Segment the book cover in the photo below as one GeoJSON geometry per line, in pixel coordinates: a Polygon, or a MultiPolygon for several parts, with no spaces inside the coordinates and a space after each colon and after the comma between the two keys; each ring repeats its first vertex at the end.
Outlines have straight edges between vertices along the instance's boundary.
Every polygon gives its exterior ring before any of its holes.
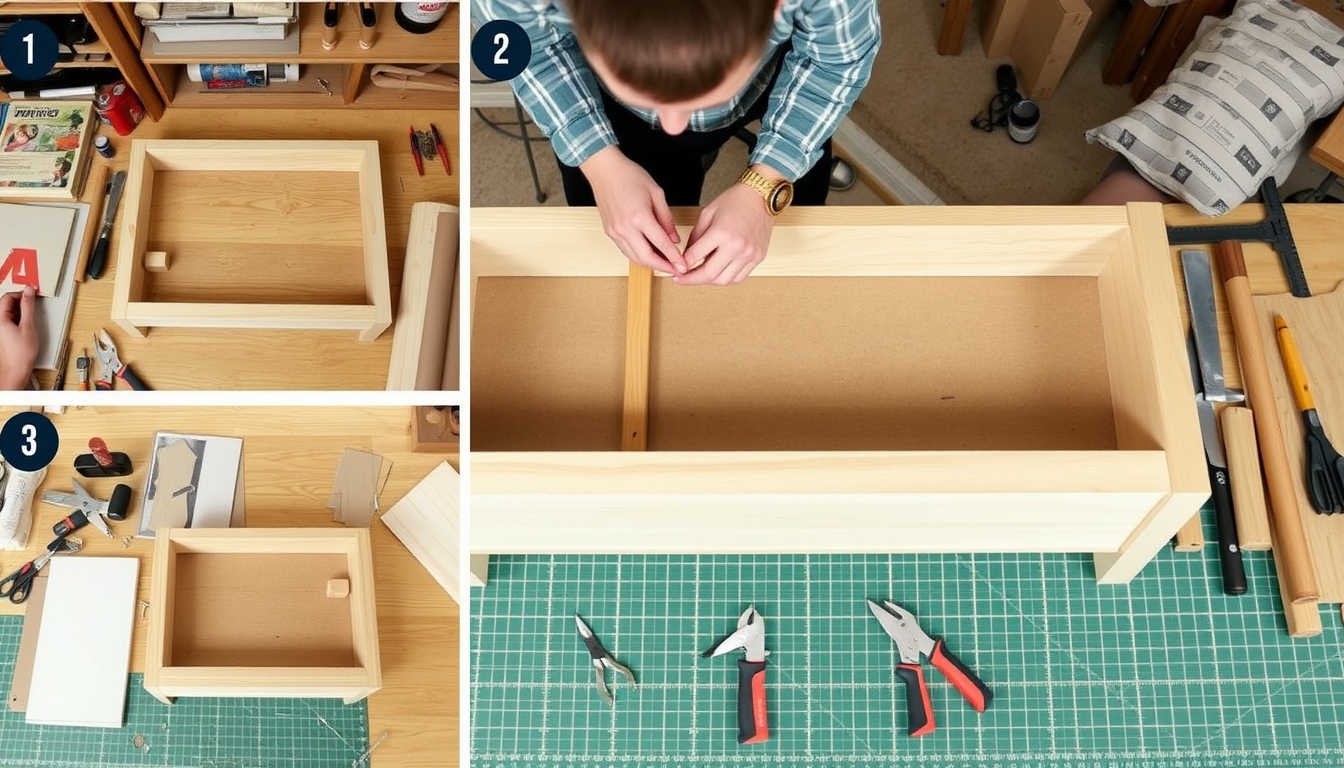
{"type": "Polygon", "coordinates": [[[66,101],[12,101],[0,127],[0,196],[72,200],[77,197],[90,148],[94,126],[92,102],[66,101]]]}
{"type": "Polygon", "coordinates": [[[69,208],[42,207],[0,202],[0,294],[22,290],[26,284],[36,287],[40,296],[56,296],[61,282],[62,272],[69,250],[76,211],[69,208]]]}

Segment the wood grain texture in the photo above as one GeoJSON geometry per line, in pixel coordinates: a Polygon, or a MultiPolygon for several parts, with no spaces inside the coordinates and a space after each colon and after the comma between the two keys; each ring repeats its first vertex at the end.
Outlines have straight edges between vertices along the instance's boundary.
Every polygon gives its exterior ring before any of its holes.
{"type": "Polygon", "coordinates": [[[1240,548],[1249,551],[1262,551],[1271,549],[1271,533],[1256,439],[1253,412],[1247,407],[1226,406],[1221,410],[1220,419],[1225,450],[1228,462],[1229,480],[1233,497],[1234,511],[1240,548]]]}
{"type": "Polygon", "coordinates": [[[1258,444],[1270,501],[1270,519],[1273,530],[1279,578],[1287,582],[1286,591],[1292,603],[1314,604],[1321,598],[1311,551],[1304,532],[1297,497],[1294,490],[1294,479],[1300,472],[1293,469],[1289,463],[1270,377],[1271,373],[1259,327],[1265,321],[1258,317],[1245,268],[1240,242],[1219,243],[1218,262],[1236,336],[1236,350],[1241,361],[1247,399],[1254,412],[1258,444]]]}
{"type": "Polygon", "coordinates": [[[1187,521],[1176,533],[1174,549],[1181,552],[1202,552],[1205,542],[1200,515],[1196,514],[1187,521]]]}
{"type": "Polygon", "coordinates": [[[451,298],[457,281],[459,212],[456,207],[443,204],[419,203],[412,206],[411,225],[401,283],[401,294],[395,324],[387,385],[387,390],[441,390],[451,314],[458,310],[451,298]]]}
{"type": "Polygon", "coordinates": [[[942,55],[959,55],[962,49],[966,28],[969,22],[973,3],[969,0],[946,0],[943,20],[941,26],[937,49],[938,53],[942,55]]]}
{"type": "Polygon", "coordinates": [[[397,503],[382,516],[383,523],[389,528],[453,599],[461,606],[464,595],[461,590],[460,557],[462,535],[460,485],[458,474],[445,462],[438,466],[397,503]]]}
{"type": "MultiPolygon", "coordinates": [[[[1332,292],[1301,299],[1285,294],[1253,297],[1255,327],[1268,362],[1267,379],[1275,415],[1280,425],[1282,446],[1288,470],[1288,485],[1318,580],[1321,602],[1344,603],[1344,520],[1338,515],[1320,515],[1311,506],[1305,485],[1305,433],[1300,412],[1293,397],[1274,332],[1274,314],[1282,315],[1290,328],[1305,369],[1308,383],[1326,435],[1338,451],[1344,444],[1344,341],[1344,286],[1332,292]]],[[[1271,494],[1272,513],[1279,512],[1271,494]]],[[[1255,414],[1257,424],[1263,416],[1258,408],[1255,414]]]]}
{"type": "MultiPolygon", "coordinates": [[[[239,329],[217,330],[158,328],[151,339],[129,337],[110,324],[114,277],[121,264],[115,257],[103,279],[82,284],[76,295],[70,332],[75,348],[88,344],[93,333],[106,326],[113,335],[123,361],[131,364],[146,382],[157,389],[340,390],[384,390],[392,340],[389,334],[366,344],[355,343],[348,331],[239,329]],[[229,365],[217,365],[219,359],[229,359],[229,365]]],[[[392,293],[398,295],[412,204],[420,201],[457,204],[459,176],[418,176],[406,144],[406,125],[433,122],[439,127],[446,145],[454,152],[458,139],[458,114],[455,110],[379,111],[375,120],[360,110],[276,109],[259,121],[254,110],[202,109],[171,109],[159,123],[142,122],[132,137],[109,136],[118,153],[112,160],[94,159],[114,170],[125,169],[132,160],[131,139],[185,138],[378,140],[392,293]]],[[[328,269],[321,280],[298,280],[290,302],[313,302],[332,292],[330,286],[346,279],[328,269]]],[[[113,257],[119,253],[128,187],[111,241],[113,257]]],[[[50,389],[55,374],[39,371],[39,383],[50,389]]],[[[186,266],[176,259],[167,277],[186,266]]],[[[123,302],[142,300],[140,295],[122,297],[123,302]]],[[[148,231],[148,218],[140,230],[148,231]]],[[[353,278],[362,285],[362,274],[353,278]]]]}
{"type": "MultiPolygon", "coordinates": [[[[446,457],[442,454],[424,455],[409,451],[410,409],[403,407],[373,408],[306,408],[282,407],[226,408],[174,407],[133,408],[105,406],[71,408],[52,418],[63,440],[54,463],[68,467],[89,436],[101,435],[113,450],[127,452],[137,470],[128,478],[90,479],[85,486],[98,498],[107,498],[117,481],[133,487],[133,502],[144,490],[155,431],[165,430],[243,437],[249,527],[298,527],[339,530],[326,507],[334,472],[344,447],[379,452],[394,465],[380,500],[384,508],[395,503],[446,457]]],[[[387,730],[391,736],[372,756],[372,766],[453,767],[458,759],[459,609],[393,534],[380,524],[370,529],[377,596],[378,628],[384,687],[368,699],[371,737],[387,730]]],[[[143,560],[137,597],[150,601],[151,541],[136,538],[126,550],[116,539],[85,537],[87,554],[94,556],[137,556],[143,560]]],[[[149,621],[136,621],[131,671],[143,671],[149,621]]],[[[0,567],[5,573],[34,556],[45,541],[32,536],[29,552],[0,553],[0,567]]],[[[34,530],[46,530],[69,510],[40,503],[34,508],[34,530]]],[[[69,490],[68,477],[51,472],[40,490],[69,490]]],[[[110,524],[117,536],[135,531],[135,520],[110,524]]],[[[23,608],[0,600],[0,613],[21,613],[23,608]]]]}
{"type": "Polygon", "coordinates": [[[646,450],[648,445],[650,340],[652,307],[653,271],[631,262],[627,290],[626,337],[624,375],[624,396],[621,445],[622,450],[639,451],[646,450]]]}

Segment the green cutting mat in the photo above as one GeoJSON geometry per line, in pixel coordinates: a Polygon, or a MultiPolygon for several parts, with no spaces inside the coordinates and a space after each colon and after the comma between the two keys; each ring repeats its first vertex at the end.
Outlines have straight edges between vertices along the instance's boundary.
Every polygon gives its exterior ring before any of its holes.
{"type": "Polygon", "coordinates": [[[1246,553],[1251,594],[1237,598],[1223,596],[1213,546],[1202,555],[1163,551],[1129,587],[1098,587],[1089,555],[492,557],[489,587],[472,592],[470,725],[473,768],[666,765],[673,768],[874,765],[1025,768],[1174,768],[1344,765],[1344,640],[1337,608],[1326,609],[1324,636],[1294,640],[1286,637],[1269,553],[1246,553]],[[899,600],[985,680],[996,696],[987,713],[976,714],[936,670],[925,665],[938,730],[917,740],[907,736],[903,688],[894,676],[895,648],[863,603],[865,597],[899,600]],[[734,629],[737,615],[751,602],[766,618],[771,739],[762,745],[736,744],[736,655],[705,660],[699,654],[734,629]],[[581,612],[616,659],[631,667],[640,683],[636,692],[617,681],[614,710],[598,699],[589,658],[575,632],[572,613],[581,612]]]}
{"type": "MultiPolygon", "coordinates": [[[[367,712],[363,703],[345,707],[339,700],[181,698],[170,708],[143,691],[141,675],[133,674],[130,680],[125,726],[120,729],[80,728],[26,725],[23,713],[13,713],[0,704],[0,768],[140,768],[151,765],[179,768],[363,768],[357,761],[368,746],[367,712]],[[136,735],[142,735],[149,750],[137,749],[132,742],[136,735]]],[[[0,616],[0,689],[7,700],[22,627],[22,616],[0,616]]],[[[70,660],[74,665],[98,664],[96,638],[86,658],[70,660]]]]}

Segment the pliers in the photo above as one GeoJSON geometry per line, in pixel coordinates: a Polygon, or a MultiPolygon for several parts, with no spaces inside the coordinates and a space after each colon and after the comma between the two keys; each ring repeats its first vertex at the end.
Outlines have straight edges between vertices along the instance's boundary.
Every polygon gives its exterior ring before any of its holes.
{"type": "Polygon", "coordinates": [[[932,708],[921,665],[921,655],[926,657],[953,685],[976,711],[983,713],[992,701],[993,695],[982,680],[947,649],[943,639],[933,639],[920,628],[915,615],[889,600],[880,604],[867,599],[868,606],[886,632],[897,645],[900,661],[895,671],[905,685],[908,716],[908,734],[915,738],[936,730],[932,708]]]}
{"type": "Polygon", "coordinates": [[[114,377],[123,379],[133,390],[145,390],[149,389],[134,373],[129,367],[121,363],[116,346],[105,330],[100,329],[98,334],[93,335],[95,352],[100,365],[100,373],[95,385],[97,390],[113,390],[115,382],[114,377]]]}
{"type": "Polygon", "coordinates": [[[744,650],[744,656],[739,660],[738,705],[739,743],[758,743],[768,740],[769,735],[765,688],[766,655],[764,619],[752,604],[739,617],[737,630],[704,653],[704,657],[712,657],[740,649],[744,650]]]}
{"type": "Polygon", "coordinates": [[[584,642],[591,657],[596,671],[596,684],[600,697],[610,706],[614,706],[614,699],[605,682],[605,669],[612,669],[615,673],[624,675],[629,681],[632,689],[638,687],[632,672],[625,666],[614,660],[595,635],[587,623],[576,613],[575,618],[579,635],[584,642]]]}

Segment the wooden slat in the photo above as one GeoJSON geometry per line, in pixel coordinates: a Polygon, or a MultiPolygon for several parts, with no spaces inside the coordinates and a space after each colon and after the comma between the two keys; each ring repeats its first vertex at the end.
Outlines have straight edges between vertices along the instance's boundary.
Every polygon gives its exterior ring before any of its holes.
{"type": "Polygon", "coordinates": [[[459,475],[445,462],[437,467],[382,516],[382,520],[458,605],[463,603],[459,558],[461,534],[459,475]]]}
{"type": "Polygon", "coordinates": [[[1271,549],[1271,534],[1256,439],[1253,413],[1249,408],[1229,406],[1222,409],[1221,417],[1222,432],[1227,460],[1239,545],[1242,550],[1263,551],[1271,549]]]}
{"type": "Polygon", "coordinates": [[[962,49],[964,36],[973,5],[972,0],[946,0],[945,10],[937,47],[938,53],[942,55],[959,55],[962,49]]]}
{"type": "Polygon", "coordinates": [[[624,402],[622,424],[622,450],[642,451],[647,449],[649,410],[649,378],[653,271],[632,262],[629,268],[624,389],[624,402]]]}

